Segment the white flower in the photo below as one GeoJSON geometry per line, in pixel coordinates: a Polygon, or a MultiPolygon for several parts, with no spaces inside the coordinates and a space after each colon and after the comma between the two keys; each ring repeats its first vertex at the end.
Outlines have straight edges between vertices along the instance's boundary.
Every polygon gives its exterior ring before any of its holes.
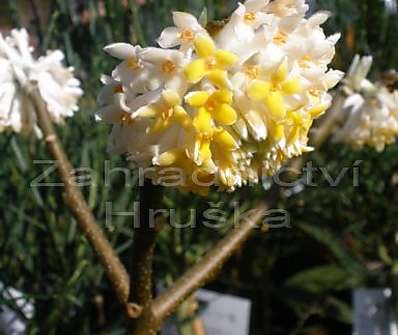
{"type": "Polygon", "coordinates": [[[187,13],[181,12],[173,12],[173,21],[176,27],[169,27],[163,30],[162,34],[157,40],[158,44],[163,48],[171,48],[182,45],[183,51],[192,46],[195,36],[199,33],[206,33],[206,30],[201,26],[196,18],[192,15],[187,13]]]}
{"type": "Polygon", "coordinates": [[[281,0],[277,1],[272,1],[265,7],[264,11],[269,12],[267,13],[272,13],[278,16],[293,16],[297,15],[301,16],[305,14],[308,10],[309,6],[307,5],[305,0],[281,0]]]}
{"type": "Polygon", "coordinates": [[[372,66],[373,60],[373,56],[367,56],[361,57],[358,55],[356,55],[352,63],[344,80],[344,88],[348,94],[356,92],[363,92],[366,94],[368,94],[375,91],[375,85],[367,79],[369,73],[372,66]]]}
{"type": "Polygon", "coordinates": [[[362,57],[357,55],[354,59],[339,93],[343,99],[343,103],[340,111],[339,118],[343,121],[343,125],[335,131],[333,139],[336,142],[346,143],[357,149],[367,146],[373,147],[378,151],[383,151],[386,145],[393,144],[398,136],[398,91],[391,92],[380,83],[373,83],[366,78],[371,68],[372,62],[372,56],[362,57]]]}
{"type": "Polygon", "coordinates": [[[12,30],[10,36],[4,38],[0,33],[0,131],[10,130],[27,134],[34,131],[39,137],[41,133],[36,122],[36,116],[31,101],[27,98],[26,90],[30,84],[37,83],[40,94],[47,107],[50,116],[53,122],[62,123],[64,118],[72,116],[78,109],[77,101],[82,94],[79,81],[73,76],[73,68],[65,68],[62,63],[64,56],[60,50],[48,51],[46,55],[36,59],[32,56],[33,48],[29,46],[29,38],[26,29],[12,30]]]}
{"type": "Polygon", "coordinates": [[[218,30],[207,32],[192,15],[178,12],[173,14],[175,27],[165,29],[158,41],[163,48],[143,48],[122,44],[114,44],[105,49],[112,55],[122,59],[122,63],[112,72],[112,78],[105,78],[105,86],[99,96],[100,110],[98,114],[100,118],[114,126],[111,138],[111,152],[126,153],[141,168],[150,169],[148,176],[155,183],[165,184],[165,179],[170,178],[170,169],[177,170],[184,180],[177,187],[205,195],[212,184],[229,191],[252,182],[257,183],[261,177],[275,173],[286,160],[312,150],[307,144],[309,131],[314,120],[326,111],[331,103],[331,96],[326,92],[338,83],[343,74],[328,67],[334,55],[338,35],[326,37],[320,25],[326,21],[329,15],[326,11],[318,13],[307,19],[303,16],[308,8],[304,1],[274,0],[250,0],[238,7],[226,24],[218,30]],[[169,49],[180,45],[180,49],[169,49]]]}

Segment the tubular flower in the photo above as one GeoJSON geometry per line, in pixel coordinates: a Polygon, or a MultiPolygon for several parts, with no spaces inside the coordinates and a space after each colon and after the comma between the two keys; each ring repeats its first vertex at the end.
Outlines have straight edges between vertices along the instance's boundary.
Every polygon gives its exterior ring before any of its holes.
{"type": "Polygon", "coordinates": [[[354,60],[344,81],[339,93],[343,100],[342,107],[338,115],[340,119],[341,127],[336,130],[333,138],[335,142],[346,143],[350,145],[355,149],[359,149],[365,146],[369,146],[380,152],[384,150],[386,146],[394,143],[398,136],[398,91],[389,89],[381,82],[377,82],[373,83],[366,78],[372,66],[372,57],[361,57],[357,55],[354,60]]]}
{"type": "Polygon", "coordinates": [[[33,58],[33,48],[29,46],[29,36],[26,29],[12,30],[10,36],[4,37],[0,34],[0,76],[1,80],[0,87],[0,131],[13,131],[18,133],[29,134],[33,132],[41,138],[41,132],[38,126],[35,112],[32,104],[27,96],[27,91],[32,83],[37,83],[40,95],[47,106],[49,114],[54,123],[62,123],[64,118],[72,116],[78,109],[77,102],[82,93],[79,82],[73,75],[73,68],[66,68],[62,63],[64,56],[60,50],[48,51],[46,55],[37,59],[33,58]]]}
{"type": "Polygon", "coordinates": [[[113,126],[110,148],[112,152],[125,153],[141,168],[151,169],[147,176],[155,183],[167,186],[178,186],[182,189],[205,195],[212,184],[227,192],[249,183],[257,183],[261,177],[275,173],[286,160],[312,150],[307,144],[309,131],[314,120],[328,109],[332,99],[327,92],[339,82],[343,74],[328,68],[333,56],[339,35],[326,37],[320,25],[327,20],[328,14],[322,11],[307,19],[303,16],[308,8],[304,0],[250,0],[240,5],[223,26],[207,31],[191,14],[175,12],[173,16],[176,27],[166,29],[157,40],[161,48],[145,48],[119,43],[109,46],[104,50],[123,61],[105,81],[99,99],[100,108],[99,117],[113,126]]]}

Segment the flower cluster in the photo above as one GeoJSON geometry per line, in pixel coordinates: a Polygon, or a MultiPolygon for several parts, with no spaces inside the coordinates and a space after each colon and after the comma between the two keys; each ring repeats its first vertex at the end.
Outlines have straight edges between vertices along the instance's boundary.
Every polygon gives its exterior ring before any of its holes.
{"type": "Polygon", "coordinates": [[[343,119],[344,123],[342,127],[338,128],[334,135],[334,141],[348,144],[357,149],[367,146],[373,147],[380,152],[384,150],[385,146],[394,143],[398,135],[398,91],[390,88],[381,82],[373,83],[366,78],[371,68],[373,60],[371,56],[365,57],[361,57],[357,55],[355,58],[345,79],[340,93],[344,98],[340,112],[339,118],[343,119]]]}
{"type": "Polygon", "coordinates": [[[26,29],[12,30],[10,35],[4,38],[0,33],[0,131],[12,131],[25,134],[29,134],[33,132],[40,138],[41,132],[37,125],[36,114],[27,96],[27,91],[32,83],[37,83],[40,94],[48,109],[49,114],[53,122],[60,123],[67,117],[72,116],[77,109],[77,101],[82,94],[79,81],[73,76],[73,69],[64,67],[62,63],[64,56],[60,50],[48,51],[46,55],[37,59],[33,58],[33,49],[29,44],[29,36],[26,29]]]}
{"type": "Polygon", "coordinates": [[[342,72],[327,69],[335,53],[335,45],[339,38],[338,34],[326,37],[320,25],[328,19],[329,13],[319,12],[309,18],[303,17],[309,8],[304,0],[250,0],[239,5],[230,18],[222,23],[202,26],[194,16],[181,12],[173,12],[174,27],[165,28],[158,40],[159,47],[144,48],[123,43],[112,44],[104,48],[106,52],[122,61],[114,70],[111,77],[103,76],[104,86],[97,99],[101,107],[98,114],[101,119],[113,125],[110,147],[111,152],[120,154],[125,153],[141,168],[149,168],[148,176],[157,184],[178,173],[184,179],[181,188],[205,195],[212,184],[229,191],[246,184],[258,182],[260,177],[274,174],[286,160],[312,150],[307,144],[309,131],[314,119],[324,113],[330,105],[331,97],[327,92],[341,80],[342,72]]]}

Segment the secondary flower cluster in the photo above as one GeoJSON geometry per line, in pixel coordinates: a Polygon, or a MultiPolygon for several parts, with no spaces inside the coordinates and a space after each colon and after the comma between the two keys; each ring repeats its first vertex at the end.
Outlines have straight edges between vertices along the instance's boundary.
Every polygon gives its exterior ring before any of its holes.
{"type": "Polygon", "coordinates": [[[373,147],[380,152],[384,150],[385,146],[394,143],[398,135],[398,91],[390,88],[381,82],[373,83],[366,79],[371,68],[372,64],[372,57],[361,57],[357,55],[354,60],[344,81],[340,94],[345,98],[340,113],[340,118],[344,120],[343,126],[337,130],[334,136],[334,141],[348,144],[357,149],[367,146],[373,147]]]}
{"type": "Polygon", "coordinates": [[[307,19],[303,16],[309,10],[304,0],[249,0],[237,8],[229,19],[221,23],[202,26],[194,16],[181,12],[173,12],[174,27],[165,28],[158,40],[159,47],[144,48],[123,43],[108,45],[104,51],[123,61],[114,70],[111,77],[103,76],[104,87],[97,98],[101,107],[98,114],[101,119],[113,125],[110,148],[111,152],[120,154],[125,153],[141,168],[149,168],[148,176],[156,183],[164,184],[173,176],[181,176],[179,187],[205,195],[212,184],[222,189],[231,190],[248,183],[257,183],[263,175],[272,175],[288,159],[312,150],[307,144],[309,131],[314,119],[324,113],[331,103],[331,98],[327,91],[338,83],[342,76],[341,72],[327,69],[334,55],[338,34],[326,37],[320,25],[328,19],[329,13],[319,12],[307,19]]]}
{"type": "Polygon", "coordinates": [[[41,132],[37,125],[35,112],[32,105],[27,96],[26,91],[32,83],[37,83],[42,98],[46,104],[52,121],[56,123],[61,123],[65,117],[72,116],[77,109],[77,101],[83,92],[79,87],[80,83],[73,75],[73,69],[64,67],[62,63],[64,56],[60,50],[48,51],[46,55],[36,59],[32,55],[34,50],[29,45],[29,36],[26,29],[12,30],[10,35],[4,38],[0,33],[0,131],[12,131],[20,133],[29,134],[33,132],[40,138],[41,132]]]}

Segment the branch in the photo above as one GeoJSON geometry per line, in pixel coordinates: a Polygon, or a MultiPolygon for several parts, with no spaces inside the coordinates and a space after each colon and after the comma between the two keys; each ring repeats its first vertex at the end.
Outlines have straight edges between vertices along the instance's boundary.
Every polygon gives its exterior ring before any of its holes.
{"type": "Polygon", "coordinates": [[[253,211],[250,216],[242,219],[237,227],[232,229],[222,240],[188,271],[174,283],[174,285],[160,295],[154,301],[152,305],[153,313],[157,319],[162,320],[171,314],[175,310],[178,305],[191,295],[199,288],[211,281],[218,273],[227,260],[235,253],[250,236],[254,228],[258,227],[258,222],[262,219],[267,208],[265,204],[261,203],[253,211]]]}
{"type": "MultiPolygon", "coordinates": [[[[140,194],[140,219],[139,226],[134,228],[132,264],[131,265],[131,281],[135,284],[130,289],[130,296],[129,301],[132,302],[129,306],[129,316],[133,319],[138,318],[143,308],[146,308],[152,301],[153,286],[152,282],[153,268],[153,263],[155,244],[157,229],[155,218],[150,216],[150,210],[156,210],[161,201],[162,193],[161,187],[153,185],[150,181],[146,180],[144,185],[141,189],[140,194]]],[[[132,329],[134,329],[135,323],[135,319],[132,322],[132,329]]]]}
{"type": "Polygon", "coordinates": [[[44,135],[49,151],[56,161],[57,170],[64,185],[65,195],[65,200],[83,233],[97,254],[104,268],[120,302],[124,305],[127,303],[129,294],[129,277],[123,265],[94,217],[83,196],[81,191],[71,178],[73,168],[66,155],[54,130],[47,108],[40,95],[37,85],[32,85],[27,93],[32,102],[36,112],[39,125],[44,135]]]}
{"type": "Polygon", "coordinates": [[[264,217],[267,207],[263,202],[255,207],[248,217],[242,218],[238,226],[234,228],[220,241],[198,262],[181,277],[168,289],[152,301],[151,305],[144,311],[140,319],[134,335],[154,335],[164,320],[175,311],[178,306],[198,289],[213,280],[226,262],[242,245],[250,236],[254,229],[258,226],[258,222],[264,217]]]}

